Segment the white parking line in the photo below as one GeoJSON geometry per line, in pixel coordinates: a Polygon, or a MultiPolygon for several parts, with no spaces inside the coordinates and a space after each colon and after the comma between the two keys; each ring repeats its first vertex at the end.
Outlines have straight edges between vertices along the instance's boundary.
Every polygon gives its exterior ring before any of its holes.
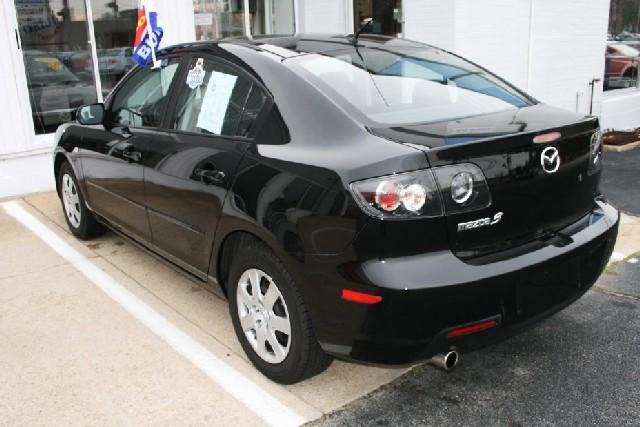
{"type": "Polygon", "coordinates": [[[613,252],[610,258],[610,262],[615,262],[620,261],[626,258],[626,255],[617,252],[613,252]]]}
{"type": "Polygon", "coordinates": [[[86,258],[16,202],[12,201],[1,204],[5,211],[37,236],[90,280],[100,289],[173,348],[177,352],[190,361],[225,390],[271,426],[298,426],[307,421],[236,370],[224,362],[162,316],[86,258]]]}

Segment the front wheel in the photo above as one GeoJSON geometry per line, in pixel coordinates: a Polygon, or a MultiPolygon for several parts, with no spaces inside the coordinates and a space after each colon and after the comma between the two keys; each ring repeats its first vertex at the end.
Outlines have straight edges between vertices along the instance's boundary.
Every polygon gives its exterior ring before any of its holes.
{"type": "Polygon", "coordinates": [[[315,336],[310,319],[301,296],[290,275],[278,257],[267,247],[257,242],[253,242],[239,252],[231,267],[228,283],[229,307],[235,332],[246,354],[257,369],[266,376],[276,382],[283,384],[292,384],[310,377],[324,370],[330,364],[331,358],[322,351],[315,336]]]}
{"type": "Polygon", "coordinates": [[[58,185],[59,193],[65,218],[70,231],[77,237],[83,240],[98,236],[106,231],[103,225],[97,222],[93,215],[86,206],[84,199],[71,165],[66,161],[60,168],[58,176],[58,185]]]}

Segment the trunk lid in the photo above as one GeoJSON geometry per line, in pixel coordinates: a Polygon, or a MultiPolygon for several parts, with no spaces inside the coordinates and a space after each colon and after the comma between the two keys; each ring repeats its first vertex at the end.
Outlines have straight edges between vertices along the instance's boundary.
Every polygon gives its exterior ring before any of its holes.
{"type": "Polygon", "coordinates": [[[492,201],[490,206],[484,209],[447,216],[446,220],[451,248],[457,256],[465,260],[478,259],[487,255],[513,248],[529,242],[551,238],[558,231],[582,218],[591,211],[598,188],[600,173],[588,175],[591,137],[598,126],[597,119],[555,109],[542,105],[527,108],[446,122],[373,131],[397,142],[429,147],[425,152],[432,167],[463,163],[473,163],[483,171],[491,192],[492,201]],[[555,147],[559,154],[560,164],[556,171],[552,171],[554,164],[545,171],[540,157],[547,147],[555,147]],[[547,143],[533,143],[534,136],[559,131],[562,136],[558,141],[547,143]],[[487,225],[460,230],[460,224],[478,220],[487,225]],[[494,221],[498,213],[500,220],[494,221]]]}

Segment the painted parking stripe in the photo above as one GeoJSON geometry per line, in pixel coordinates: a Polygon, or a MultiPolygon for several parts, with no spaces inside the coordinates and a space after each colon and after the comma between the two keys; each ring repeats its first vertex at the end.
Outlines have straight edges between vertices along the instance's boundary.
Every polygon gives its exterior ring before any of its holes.
{"type": "Polygon", "coordinates": [[[308,421],[293,411],[256,384],[231,367],[162,316],[76,250],[16,202],[1,203],[4,210],[43,241],[90,280],[100,289],[173,348],[177,352],[190,361],[225,390],[271,426],[298,426],[308,421]]]}
{"type": "Polygon", "coordinates": [[[626,258],[626,255],[617,252],[613,252],[610,258],[612,262],[615,262],[620,261],[626,258]]]}

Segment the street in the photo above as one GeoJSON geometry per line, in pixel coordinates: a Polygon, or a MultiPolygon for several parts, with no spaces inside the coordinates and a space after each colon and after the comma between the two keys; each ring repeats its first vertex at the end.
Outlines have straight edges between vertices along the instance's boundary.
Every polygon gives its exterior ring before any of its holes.
{"type": "Polygon", "coordinates": [[[420,366],[400,380],[387,386],[340,412],[316,423],[323,426],[411,425],[510,426],[576,425],[585,426],[620,425],[637,426],[640,419],[640,354],[640,262],[632,260],[616,265],[604,274],[593,289],[573,305],[525,333],[502,343],[471,354],[465,354],[454,372],[446,373],[428,365],[420,366]]]}
{"type": "Polygon", "coordinates": [[[638,183],[640,179],[639,167],[640,163],[640,148],[636,148],[631,150],[620,152],[605,151],[603,162],[603,174],[601,184],[601,190],[612,202],[617,208],[623,211],[636,216],[640,216],[640,184],[638,183]]]}

